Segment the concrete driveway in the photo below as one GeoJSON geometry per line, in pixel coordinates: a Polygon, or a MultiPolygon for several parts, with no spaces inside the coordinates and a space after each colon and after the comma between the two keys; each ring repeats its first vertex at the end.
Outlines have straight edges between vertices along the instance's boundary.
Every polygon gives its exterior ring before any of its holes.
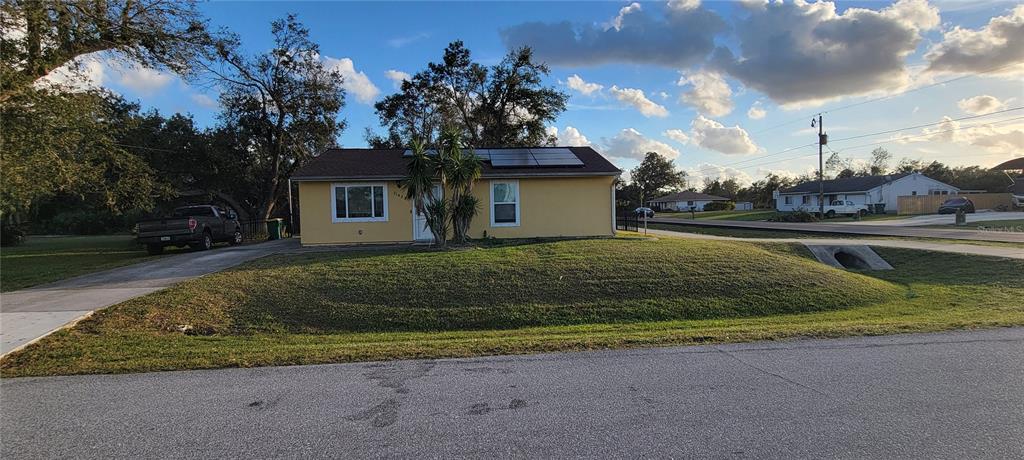
{"type": "Polygon", "coordinates": [[[99,309],[166,288],[178,282],[223,270],[250,260],[299,247],[299,238],[294,238],[256,244],[230,247],[217,247],[211,251],[193,252],[164,257],[151,261],[90,274],[22,290],[0,294],[0,356],[12,351],[42,337],[99,309]]]}
{"type": "Polygon", "coordinates": [[[0,457],[12,460],[35,458],[583,458],[1024,458],[1024,328],[983,331],[519,356],[114,375],[5,379],[0,384],[4,405],[0,426],[0,457]]]}

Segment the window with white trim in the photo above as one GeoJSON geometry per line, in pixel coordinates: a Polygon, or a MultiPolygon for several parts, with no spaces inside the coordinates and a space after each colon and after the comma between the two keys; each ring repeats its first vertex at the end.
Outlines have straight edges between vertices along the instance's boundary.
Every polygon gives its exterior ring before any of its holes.
{"type": "Polygon", "coordinates": [[[784,203],[788,205],[791,204],[792,204],[792,197],[790,196],[785,196],[784,199],[784,203]]]}
{"type": "Polygon", "coordinates": [[[509,181],[491,181],[491,226],[499,227],[504,226],[520,226],[520,206],[518,181],[513,180],[509,181]]]}
{"type": "Polygon", "coordinates": [[[388,217],[387,210],[387,185],[382,183],[373,184],[332,184],[332,222],[364,222],[387,221],[388,217]]]}

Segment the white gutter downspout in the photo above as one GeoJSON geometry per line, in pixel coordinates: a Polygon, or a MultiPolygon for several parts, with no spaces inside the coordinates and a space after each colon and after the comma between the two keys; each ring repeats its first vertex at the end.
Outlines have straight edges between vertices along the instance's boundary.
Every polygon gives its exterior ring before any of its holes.
{"type": "Polygon", "coordinates": [[[294,233],[294,217],[292,201],[292,181],[290,177],[288,180],[288,198],[289,220],[289,228],[290,232],[294,233]]]}
{"type": "Polygon", "coordinates": [[[616,188],[613,180],[611,187],[611,217],[612,215],[611,223],[612,237],[616,234],[617,227],[616,225],[617,221],[616,210],[616,188]]]}

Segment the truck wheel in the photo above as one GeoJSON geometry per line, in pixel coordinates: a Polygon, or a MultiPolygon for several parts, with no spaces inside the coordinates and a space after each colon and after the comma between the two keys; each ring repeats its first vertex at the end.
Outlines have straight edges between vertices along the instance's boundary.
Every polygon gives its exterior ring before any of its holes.
{"type": "Polygon", "coordinates": [[[200,243],[200,250],[208,250],[212,248],[213,244],[213,240],[211,234],[208,232],[204,232],[203,237],[200,243]]]}
{"type": "Polygon", "coordinates": [[[825,213],[825,217],[827,218],[831,218],[835,217],[835,213],[836,214],[834,210],[830,210],[825,213]]]}
{"type": "Polygon", "coordinates": [[[151,255],[158,255],[163,253],[164,249],[165,248],[161,245],[157,244],[151,244],[147,245],[147,253],[151,255]]]}
{"type": "Polygon", "coordinates": [[[860,217],[861,216],[866,216],[868,213],[868,211],[864,209],[859,210],[860,217]]]}
{"type": "Polygon", "coordinates": [[[241,231],[237,229],[234,233],[232,238],[230,242],[230,245],[238,245],[242,243],[243,241],[243,236],[241,231]]]}

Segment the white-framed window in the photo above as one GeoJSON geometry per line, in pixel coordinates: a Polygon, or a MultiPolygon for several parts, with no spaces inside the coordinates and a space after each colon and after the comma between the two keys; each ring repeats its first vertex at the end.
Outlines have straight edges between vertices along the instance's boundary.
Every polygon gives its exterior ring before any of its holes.
{"type": "Polygon", "coordinates": [[[388,197],[386,183],[336,183],[331,186],[332,201],[332,221],[336,223],[343,222],[382,222],[388,220],[388,197]]]}
{"type": "Polygon", "coordinates": [[[491,214],[491,227],[514,227],[520,225],[520,209],[519,184],[518,180],[514,180],[498,181],[491,181],[490,188],[491,214]]]}
{"type": "Polygon", "coordinates": [[[802,204],[809,204],[810,202],[810,196],[806,195],[801,196],[802,204]]]}
{"type": "Polygon", "coordinates": [[[790,196],[785,196],[784,199],[784,203],[788,205],[792,204],[792,197],[790,196]]]}

